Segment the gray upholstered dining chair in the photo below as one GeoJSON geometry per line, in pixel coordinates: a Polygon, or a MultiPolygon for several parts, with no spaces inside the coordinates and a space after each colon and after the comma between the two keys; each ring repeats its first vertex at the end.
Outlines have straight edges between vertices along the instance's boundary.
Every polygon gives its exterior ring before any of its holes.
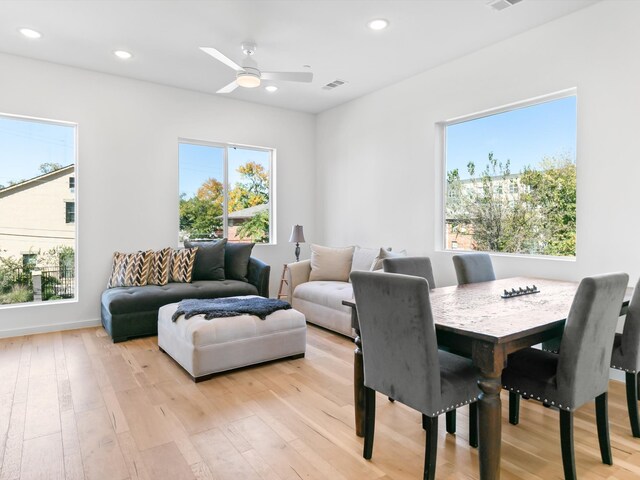
{"type": "MultiPolygon", "coordinates": [[[[565,480],[576,479],[575,459],[573,444],[573,415],[576,409],[595,398],[598,435],[602,462],[611,465],[612,460],[609,436],[607,398],[610,362],[618,316],[628,281],[628,274],[615,273],[584,278],[580,283],[568,315],[561,342],[560,354],[556,354],[538,349],[528,348],[509,355],[502,377],[503,387],[509,391],[510,402],[518,403],[521,394],[559,408],[561,445],[565,480]]],[[[518,409],[514,408],[515,415],[510,415],[510,423],[518,424],[518,409]]]]}
{"type": "Polygon", "coordinates": [[[392,258],[387,258],[382,261],[384,271],[390,273],[396,273],[420,277],[427,280],[430,289],[436,288],[431,261],[429,257],[396,257],[392,258]]]}
{"type": "Polygon", "coordinates": [[[480,391],[477,385],[477,371],[470,360],[438,349],[427,281],[423,278],[398,274],[354,271],[351,276],[360,325],[364,368],[365,404],[364,458],[370,459],[372,455],[375,424],[375,402],[376,392],[380,392],[422,413],[423,425],[427,431],[426,438],[424,479],[434,479],[435,473],[437,446],[438,416],[466,404],[474,408],[480,391]]]}
{"type": "Polygon", "coordinates": [[[640,395],[640,386],[638,382],[638,375],[640,371],[640,279],[635,287],[632,299],[629,305],[625,320],[622,334],[616,333],[614,341],[613,350],[611,360],[611,368],[621,370],[625,372],[626,393],[629,418],[633,437],[640,437],[640,426],[638,414],[638,398],[640,395]]]}
{"type": "Polygon", "coordinates": [[[467,253],[452,256],[456,273],[458,285],[491,281],[496,279],[490,255],[483,253],[467,253]]]}
{"type": "MultiPolygon", "coordinates": [[[[436,288],[431,261],[429,257],[396,257],[383,259],[383,271],[390,273],[396,273],[414,276],[423,278],[427,280],[430,289],[436,288]]],[[[446,413],[446,431],[451,434],[456,434],[456,410],[452,410],[446,413]]],[[[477,438],[477,408],[470,409],[469,420],[469,424],[470,438],[477,438]]],[[[472,443],[472,446],[477,447],[477,443],[472,443]]],[[[389,401],[395,401],[390,396],[389,401]]]]}

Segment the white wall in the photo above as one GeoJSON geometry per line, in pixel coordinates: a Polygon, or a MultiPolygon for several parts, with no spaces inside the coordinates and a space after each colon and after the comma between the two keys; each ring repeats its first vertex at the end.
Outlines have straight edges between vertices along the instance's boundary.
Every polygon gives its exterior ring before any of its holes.
{"type": "Polygon", "coordinates": [[[97,324],[100,316],[100,295],[106,284],[113,252],[177,246],[178,210],[178,137],[270,147],[277,148],[276,195],[277,245],[255,246],[253,254],[272,266],[271,293],[275,295],[283,263],[293,261],[293,247],[288,242],[291,225],[298,223],[305,226],[305,232],[313,239],[314,197],[313,163],[315,152],[315,116],[269,107],[7,55],[0,54],[0,112],[74,122],[78,123],[79,159],[77,164],[79,293],[77,302],[0,308],[0,336],[97,324]]]}
{"type": "Polygon", "coordinates": [[[406,248],[412,255],[427,255],[432,258],[437,285],[441,286],[455,284],[455,276],[450,253],[440,252],[441,167],[435,123],[441,121],[573,87],[578,88],[578,142],[577,149],[578,203],[577,261],[495,256],[494,264],[499,277],[523,274],[575,280],[590,274],[619,270],[628,272],[634,285],[640,274],[640,256],[637,245],[640,237],[636,194],[640,177],[640,136],[638,128],[640,116],[640,30],[637,26],[640,15],[640,2],[608,1],[593,6],[341,106],[319,114],[317,124],[317,197],[323,201],[318,203],[316,228],[325,244],[374,246],[391,245],[395,248],[406,248]]]}

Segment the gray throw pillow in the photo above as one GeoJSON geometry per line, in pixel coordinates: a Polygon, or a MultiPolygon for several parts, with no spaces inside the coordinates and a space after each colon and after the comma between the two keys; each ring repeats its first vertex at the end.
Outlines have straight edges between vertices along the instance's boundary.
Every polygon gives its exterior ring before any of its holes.
{"type": "Polygon", "coordinates": [[[224,265],[226,278],[248,282],[248,266],[254,243],[227,243],[225,251],[225,263],[224,265]]]}
{"type": "Polygon", "coordinates": [[[198,242],[184,241],[185,248],[199,247],[195,259],[192,281],[205,280],[225,280],[225,246],[228,240],[226,239],[210,242],[198,242]]]}

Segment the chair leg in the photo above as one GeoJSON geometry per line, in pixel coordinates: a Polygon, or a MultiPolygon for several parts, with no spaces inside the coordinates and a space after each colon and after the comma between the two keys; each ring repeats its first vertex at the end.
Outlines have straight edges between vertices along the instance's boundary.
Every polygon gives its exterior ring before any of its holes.
{"type": "Polygon", "coordinates": [[[509,392],[509,422],[514,425],[518,425],[519,421],[520,394],[513,392],[509,392]]]}
{"type": "Polygon", "coordinates": [[[640,425],[638,413],[638,392],[639,384],[637,374],[626,372],[626,391],[628,411],[629,418],[633,437],[640,438],[640,425]]]}
{"type": "Polygon", "coordinates": [[[424,480],[434,480],[435,476],[437,452],[438,422],[438,417],[428,417],[425,415],[422,420],[426,422],[426,434],[425,457],[424,476],[424,480]]]}
{"type": "Polygon", "coordinates": [[[477,402],[469,404],[469,445],[474,448],[478,448],[478,406],[477,402]]]}
{"type": "Polygon", "coordinates": [[[565,480],[576,480],[576,475],[575,460],[573,434],[573,412],[565,410],[560,410],[560,431],[562,456],[565,480]]]}
{"type": "MultiPolygon", "coordinates": [[[[612,455],[610,441],[608,417],[608,393],[606,392],[596,397],[595,401],[596,405],[596,414],[598,437],[602,461],[604,464],[613,465],[612,455]]],[[[633,389],[635,393],[636,388],[634,384],[633,389]]]]}
{"type": "Polygon", "coordinates": [[[394,401],[395,403],[395,399],[391,397],[388,397],[388,400],[393,403],[394,401]]]}
{"type": "Polygon", "coordinates": [[[365,416],[364,423],[364,442],[363,457],[368,460],[372,458],[372,454],[375,425],[375,401],[376,391],[365,386],[364,391],[365,416]]]}
{"type": "Polygon", "coordinates": [[[456,433],[456,410],[451,410],[446,413],[446,429],[447,433],[454,434],[456,433]]]}

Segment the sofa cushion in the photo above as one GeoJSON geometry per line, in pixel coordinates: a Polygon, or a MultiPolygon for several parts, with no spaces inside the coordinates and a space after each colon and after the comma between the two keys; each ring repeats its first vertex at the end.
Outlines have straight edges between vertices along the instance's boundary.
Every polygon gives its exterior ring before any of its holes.
{"type": "Polygon", "coordinates": [[[370,271],[379,253],[379,248],[364,248],[356,246],[354,250],[351,268],[350,272],[357,271],[370,271]]]}
{"type": "Polygon", "coordinates": [[[349,277],[354,247],[327,247],[311,244],[311,272],[309,278],[310,281],[318,281],[322,280],[333,281],[347,282],[349,277]]]}
{"type": "Polygon", "coordinates": [[[140,252],[125,254],[127,253],[115,252],[113,257],[112,270],[107,288],[131,286],[143,286],[147,285],[149,268],[152,251],[138,251],[140,252]]]}
{"type": "Polygon", "coordinates": [[[215,298],[245,295],[254,295],[258,293],[256,287],[249,283],[233,280],[223,280],[221,281],[196,281],[192,283],[172,283],[162,286],[148,285],[144,287],[123,287],[108,289],[102,294],[102,303],[104,308],[113,315],[156,310],[167,304],[190,298],[215,298]]]}
{"type": "Polygon", "coordinates": [[[196,281],[201,280],[225,280],[225,249],[227,242],[227,238],[216,241],[204,242],[197,242],[185,241],[183,245],[187,248],[197,248],[193,269],[192,280],[196,281]]]}
{"type": "Polygon", "coordinates": [[[382,270],[383,266],[383,261],[385,258],[389,258],[406,257],[407,255],[406,249],[398,252],[395,252],[381,248],[379,251],[378,255],[372,269],[372,271],[382,270]]]}
{"type": "Polygon", "coordinates": [[[243,243],[227,243],[225,250],[225,263],[224,265],[226,278],[248,282],[248,266],[254,243],[243,243]]]}
{"type": "Polygon", "coordinates": [[[151,252],[151,258],[149,268],[149,272],[147,284],[150,285],[166,285],[169,281],[169,272],[171,256],[171,248],[168,247],[161,250],[151,252]]]}
{"type": "Polygon", "coordinates": [[[170,277],[170,281],[173,282],[188,283],[192,281],[192,278],[196,255],[198,248],[172,249],[171,256],[170,277]]]}
{"type": "Polygon", "coordinates": [[[308,302],[322,305],[329,308],[351,313],[350,307],[342,305],[342,300],[353,300],[353,289],[351,284],[347,282],[329,281],[315,281],[303,283],[297,286],[293,294],[294,300],[299,299],[308,302]]]}

